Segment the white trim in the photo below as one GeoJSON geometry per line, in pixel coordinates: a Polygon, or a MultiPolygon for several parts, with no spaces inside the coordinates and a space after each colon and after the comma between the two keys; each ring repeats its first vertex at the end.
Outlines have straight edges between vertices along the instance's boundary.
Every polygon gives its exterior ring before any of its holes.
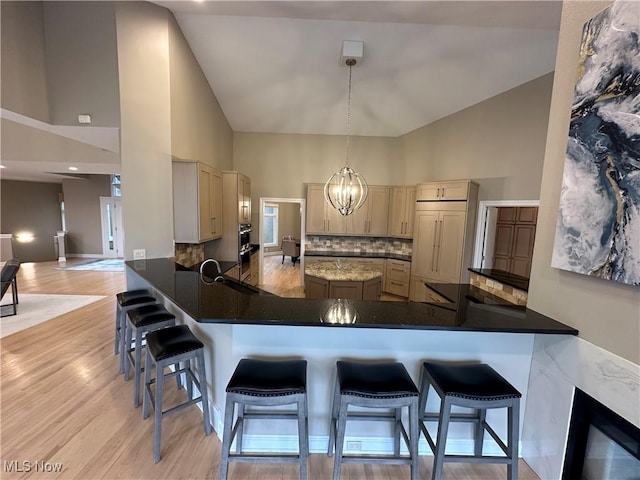
{"type": "Polygon", "coordinates": [[[539,200],[485,200],[479,202],[478,209],[478,214],[476,226],[476,236],[474,246],[474,253],[472,265],[475,268],[481,268],[484,251],[485,224],[487,220],[487,216],[488,208],[493,207],[508,207],[512,206],[517,207],[524,207],[528,206],[537,207],[539,206],[539,200]]]}
{"type": "MultiPolygon", "coordinates": [[[[298,440],[297,435],[245,435],[243,437],[243,452],[248,453],[296,453],[298,449],[298,440]]],[[[344,454],[386,454],[393,455],[394,439],[390,437],[365,437],[345,436],[344,454]],[[347,450],[346,445],[352,442],[359,442],[362,448],[358,450],[347,450]]],[[[447,439],[446,448],[446,454],[457,455],[474,455],[474,444],[473,439],[453,439],[447,439]]],[[[309,436],[309,453],[326,453],[328,444],[328,436],[309,436]]],[[[490,456],[504,456],[503,452],[490,436],[486,433],[483,448],[483,455],[490,456]]],[[[418,447],[419,455],[434,455],[421,433],[418,447]]],[[[401,454],[407,455],[408,451],[405,444],[401,441],[401,454]]],[[[520,447],[518,451],[520,457],[522,449],[520,447]]]]}
{"type": "Polygon", "coordinates": [[[306,237],[305,238],[306,226],[306,200],[303,198],[260,197],[260,206],[259,221],[260,235],[259,242],[260,246],[259,253],[259,261],[261,267],[259,273],[259,284],[263,283],[264,246],[262,236],[262,232],[264,228],[264,218],[263,214],[266,203],[296,203],[300,205],[301,230],[300,233],[300,277],[301,285],[304,285],[304,257],[306,237]]]}
{"type": "Polygon", "coordinates": [[[96,258],[101,259],[106,258],[111,258],[106,256],[105,256],[101,253],[97,254],[67,254],[66,257],[75,258],[96,258]]]}

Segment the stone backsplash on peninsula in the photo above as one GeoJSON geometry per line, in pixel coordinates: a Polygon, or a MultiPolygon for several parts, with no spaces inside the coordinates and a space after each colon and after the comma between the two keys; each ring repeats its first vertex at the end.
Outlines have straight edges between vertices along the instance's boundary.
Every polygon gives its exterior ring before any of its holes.
{"type": "Polygon", "coordinates": [[[528,293],[522,290],[509,286],[497,281],[475,273],[471,271],[470,276],[470,283],[475,286],[517,305],[527,305],[528,293]]]}
{"type": "Polygon", "coordinates": [[[310,235],[306,237],[305,246],[306,250],[317,252],[345,252],[364,253],[387,254],[405,255],[410,257],[412,253],[412,239],[401,239],[381,237],[360,237],[328,236],[310,235]]]}

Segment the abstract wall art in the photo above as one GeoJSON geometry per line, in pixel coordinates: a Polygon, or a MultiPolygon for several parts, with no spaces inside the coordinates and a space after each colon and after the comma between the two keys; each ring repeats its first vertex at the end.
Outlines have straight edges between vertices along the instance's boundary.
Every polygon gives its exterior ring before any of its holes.
{"type": "Polygon", "coordinates": [[[584,25],[569,131],[552,260],[553,267],[632,285],[640,286],[640,1],[617,1],[584,25]]]}

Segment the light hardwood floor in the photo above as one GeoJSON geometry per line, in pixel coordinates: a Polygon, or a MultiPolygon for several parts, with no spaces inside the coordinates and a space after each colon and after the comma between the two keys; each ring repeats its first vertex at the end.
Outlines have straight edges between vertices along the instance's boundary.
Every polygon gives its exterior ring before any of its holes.
{"type": "MultiPolygon", "coordinates": [[[[101,294],[107,298],[2,339],[1,352],[0,407],[2,479],[177,479],[181,478],[218,479],[220,443],[215,434],[204,436],[201,412],[195,407],[165,418],[162,431],[162,459],[157,465],[152,462],[153,419],[142,420],[141,408],[133,408],[133,386],[118,374],[117,358],[113,353],[114,295],[125,288],[124,274],[111,272],[59,271],[55,262],[23,264],[18,276],[20,293],[101,294]],[[37,471],[56,468],[57,463],[63,469],[58,473],[37,471]]],[[[296,480],[298,476],[296,465],[272,465],[232,464],[229,480],[296,480]]],[[[343,467],[343,480],[392,480],[409,478],[408,466],[380,466],[351,464],[343,467]]],[[[444,480],[480,479],[495,480],[506,477],[504,466],[452,464],[445,466],[444,480]]],[[[323,480],[331,478],[333,459],[317,452],[309,458],[309,480],[323,480]]],[[[169,382],[165,405],[177,401],[185,392],[175,390],[175,382],[169,382]]],[[[432,456],[420,457],[421,478],[430,478],[432,456]]],[[[520,460],[520,479],[531,480],[539,478],[520,460]]]]}

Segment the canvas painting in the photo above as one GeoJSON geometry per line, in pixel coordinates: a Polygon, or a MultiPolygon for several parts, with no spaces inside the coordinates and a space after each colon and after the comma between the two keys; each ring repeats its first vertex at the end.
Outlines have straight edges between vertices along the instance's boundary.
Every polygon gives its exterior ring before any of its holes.
{"type": "Polygon", "coordinates": [[[640,1],[617,1],[584,25],[566,153],[557,225],[552,258],[553,267],[632,285],[640,286],[640,1]]]}

